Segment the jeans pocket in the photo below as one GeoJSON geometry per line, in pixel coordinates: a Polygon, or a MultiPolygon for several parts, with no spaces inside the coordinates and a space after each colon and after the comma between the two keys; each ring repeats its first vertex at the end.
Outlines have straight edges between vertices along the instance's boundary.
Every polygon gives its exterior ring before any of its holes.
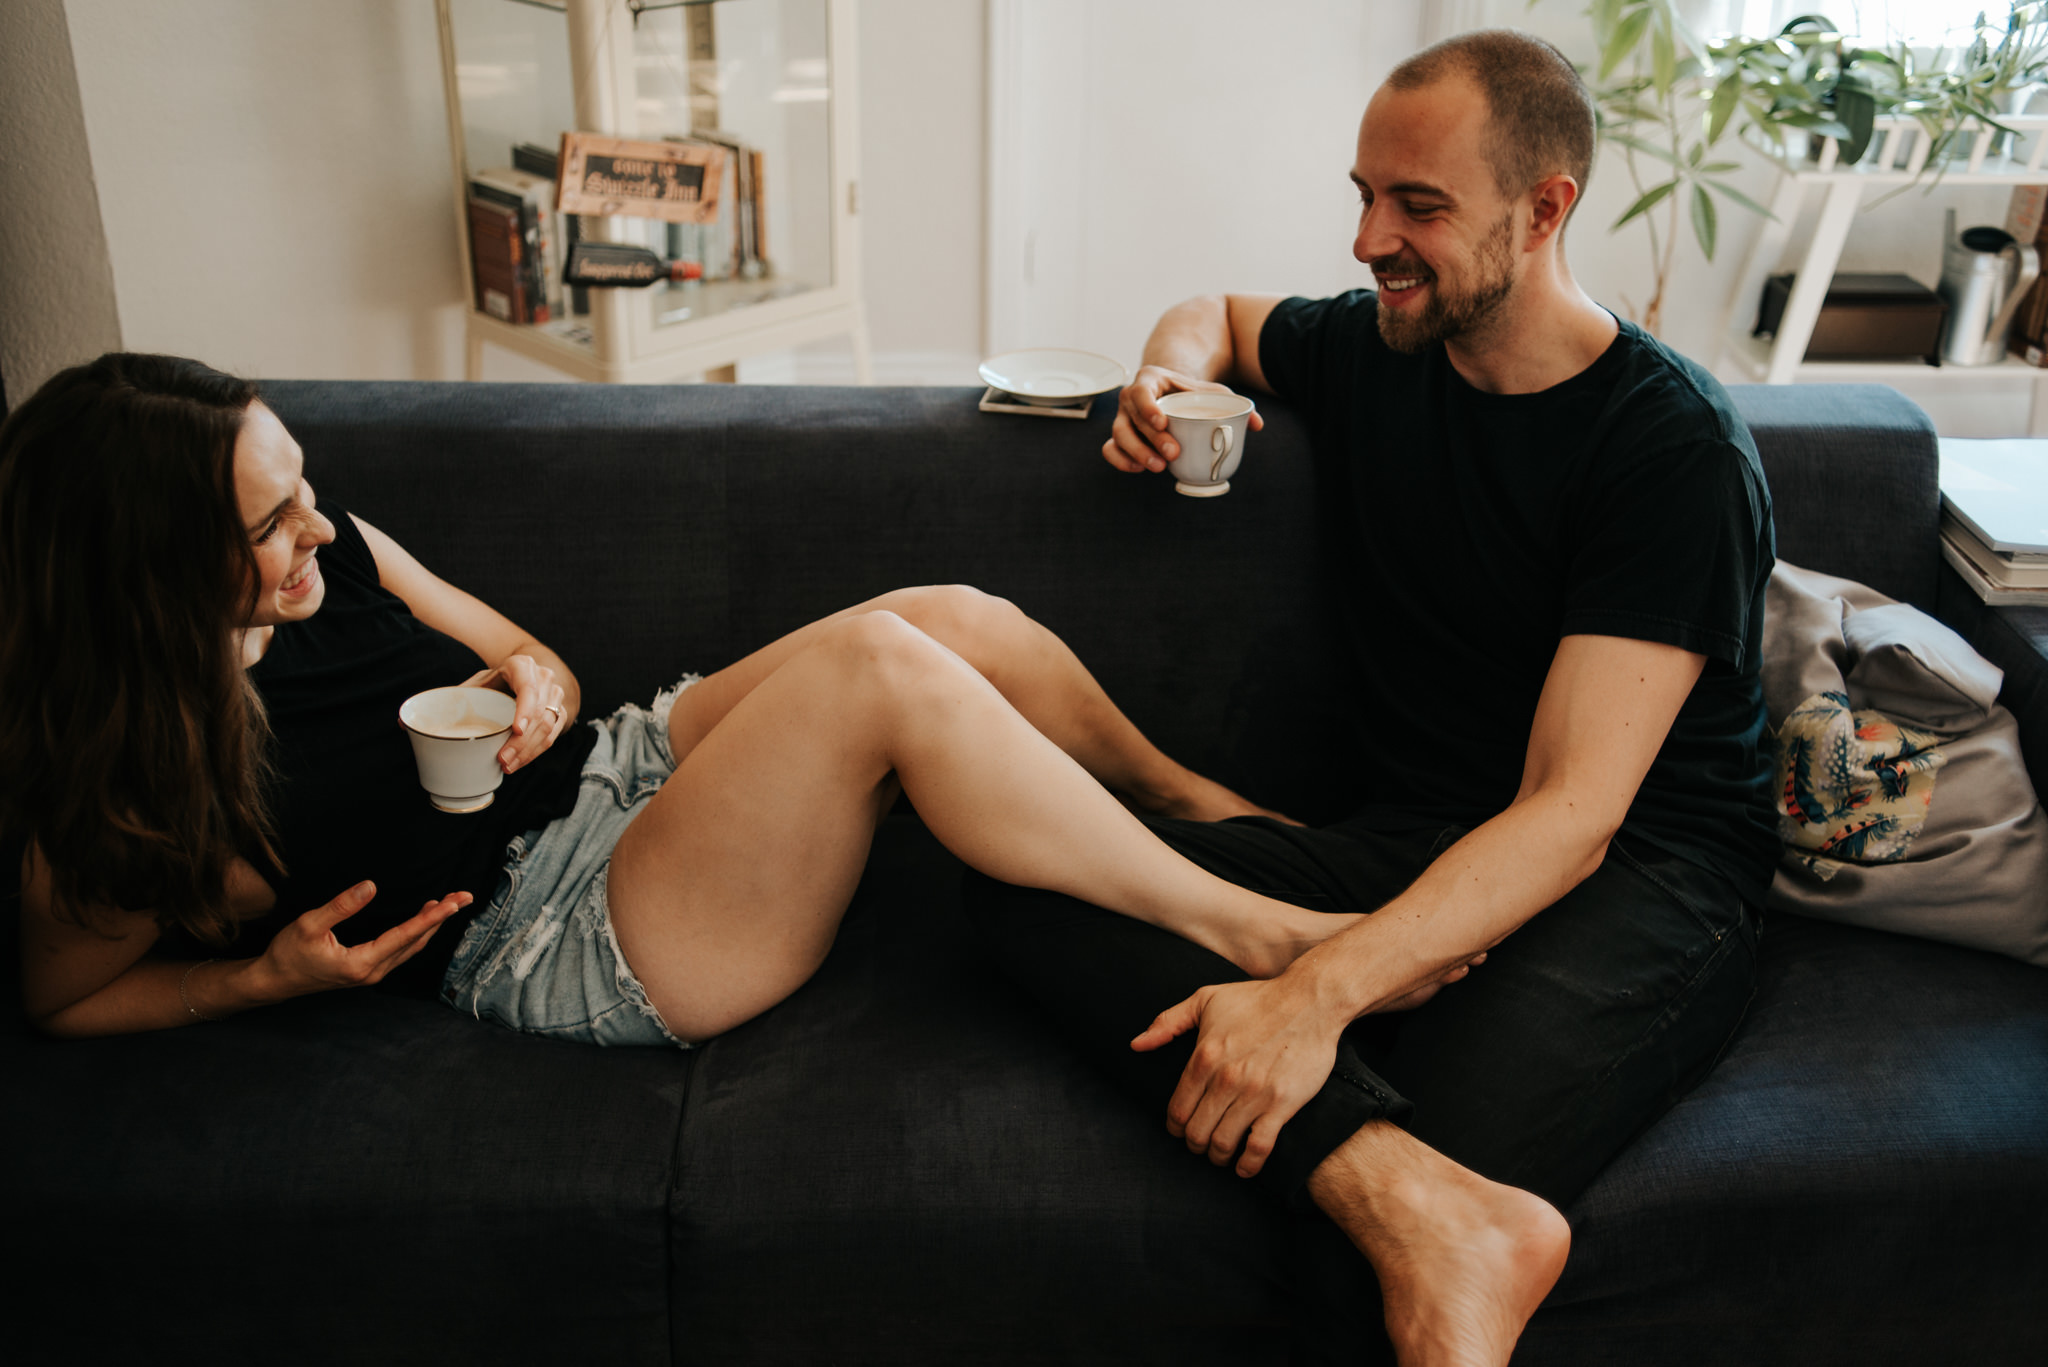
{"type": "Polygon", "coordinates": [[[1653,863],[1633,853],[1617,839],[1610,843],[1609,852],[1621,865],[1651,884],[1685,912],[1700,928],[1717,942],[1744,925],[1745,919],[1741,898],[1713,875],[1673,858],[1653,863]]]}

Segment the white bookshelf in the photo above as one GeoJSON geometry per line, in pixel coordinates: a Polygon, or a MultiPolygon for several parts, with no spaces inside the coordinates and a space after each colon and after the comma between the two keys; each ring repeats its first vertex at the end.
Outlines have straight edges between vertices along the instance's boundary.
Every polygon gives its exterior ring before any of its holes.
{"type": "Polygon", "coordinates": [[[1912,362],[1816,362],[1803,359],[1824,298],[1858,212],[1867,198],[1919,182],[1934,182],[1936,187],[2048,185],[2048,114],[2008,116],[2005,122],[2020,134],[2015,155],[1998,155],[1996,130],[1981,126],[1970,134],[1967,154],[1928,171],[1929,140],[1912,119],[1898,115],[1878,118],[1870,153],[1853,166],[1841,163],[1836,139],[1820,139],[1817,155],[1793,170],[1781,171],[1769,205],[1773,217],[1763,222],[1733,286],[1724,315],[1717,369],[1724,380],[1767,383],[1912,381],[1966,394],[1987,387],[2031,386],[2029,436],[2048,436],[2048,372],[2013,358],[1986,367],[1933,366],[1912,362]],[[1796,276],[1774,339],[1750,335],[1767,278],[1790,269],[1796,276]],[[1818,220],[1802,257],[1787,260],[1792,231],[1812,195],[1820,198],[1818,220]]]}

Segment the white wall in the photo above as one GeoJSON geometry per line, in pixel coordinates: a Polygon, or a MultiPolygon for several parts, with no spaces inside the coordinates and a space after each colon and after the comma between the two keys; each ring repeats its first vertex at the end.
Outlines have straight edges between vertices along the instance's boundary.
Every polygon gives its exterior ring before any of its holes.
{"type": "MultiPolygon", "coordinates": [[[[1424,39],[1484,22],[1531,26],[1579,57],[1591,56],[1578,0],[1267,0],[1089,0],[1021,0],[1041,45],[1019,54],[983,18],[1015,0],[861,0],[860,19],[864,274],[879,379],[966,382],[985,344],[1026,340],[985,315],[984,281],[1016,280],[1027,226],[1046,330],[1032,334],[1133,358],[1158,311],[1187,294],[1221,288],[1335,291],[1364,279],[1348,254],[1354,203],[1343,177],[1358,114],[1380,74],[1424,39]],[[986,71],[1026,73],[1041,184],[1064,186],[1066,219],[1051,219],[1052,201],[988,221],[986,71]]],[[[460,375],[460,300],[433,8],[423,0],[277,4],[254,0],[12,0],[0,42],[0,107],[10,136],[0,151],[0,361],[18,393],[56,367],[112,344],[184,352],[260,376],[449,377],[460,375]],[[72,179],[45,195],[20,192],[88,145],[106,249],[94,242],[92,186],[72,179]],[[66,118],[59,26],[68,19],[78,99],[66,118]]],[[[1844,268],[1906,270],[1931,283],[1938,264],[1941,207],[1954,201],[1972,222],[2002,219],[2002,191],[1913,191],[1859,220],[1844,268]]],[[[1639,230],[1605,231],[1633,194],[1611,155],[1599,167],[1570,244],[1575,269],[1593,295],[1622,312],[1647,291],[1647,244],[1639,230]]],[[[1726,286],[1757,221],[1727,212],[1720,260],[1708,266],[1687,243],[1666,311],[1668,339],[1709,361],[1726,286]]],[[[845,348],[827,345],[745,366],[746,379],[846,379],[845,348]]],[[[492,351],[491,378],[554,378],[554,373],[492,351]]],[[[1972,398],[1955,422],[2000,421],[2014,403],[1972,398]]],[[[1770,175],[1760,164],[1738,180],[1761,193],[1770,175]]]]}
{"type": "Polygon", "coordinates": [[[984,5],[974,0],[861,0],[860,24],[862,185],[860,202],[867,308],[880,381],[972,383],[982,341],[984,154],[984,5]]]}
{"type": "Polygon", "coordinates": [[[1251,7],[1234,0],[1179,0],[1164,24],[1161,6],[1148,0],[995,0],[990,39],[991,100],[990,350],[1057,344],[1080,346],[1135,364],[1150,326],[1167,307],[1194,294],[1218,291],[1336,292],[1370,281],[1350,253],[1357,197],[1348,179],[1359,116],[1386,70],[1419,46],[1422,0],[1273,0],[1251,7]]]}
{"type": "MultiPolygon", "coordinates": [[[[188,354],[255,376],[459,378],[462,298],[450,200],[449,163],[433,7],[422,0],[361,0],[347,4],[277,4],[256,0],[36,0],[69,28],[119,318],[119,345],[188,354]]],[[[982,5],[974,0],[867,0],[861,5],[863,214],[871,329],[882,378],[969,380],[980,345],[982,5]]],[[[0,85],[34,94],[18,77],[47,64],[18,48],[11,16],[9,45],[0,45],[0,85]]],[[[485,371],[489,378],[560,378],[554,372],[492,350],[485,371]]],[[[91,344],[54,342],[69,361],[118,342],[103,327],[91,344]]],[[[62,146],[55,131],[8,121],[38,146],[62,146]]],[[[770,358],[765,378],[796,378],[794,372],[770,358]]],[[[53,336],[49,322],[24,328],[31,340],[53,336]]],[[[26,392],[56,365],[14,385],[26,392]]],[[[33,314],[50,321],[63,310],[38,306],[33,314]]]]}
{"type": "Polygon", "coordinates": [[[119,319],[62,0],[10,0],[5,24],[0,24],[0,184],[0,375],[5,377],[8,402],[17,404],[57,370],[121,345],[119,319]]]}
{"type": "Polygon", "coordinates": [[[259,376],[448,377],[461,373],[451,325],[460,301],[433,9],[410,0],[362,0],[349,4],[273,4],[252,0],[70,0],[66,7],[126,347],[191,354],[219,367],[259,376]]]}

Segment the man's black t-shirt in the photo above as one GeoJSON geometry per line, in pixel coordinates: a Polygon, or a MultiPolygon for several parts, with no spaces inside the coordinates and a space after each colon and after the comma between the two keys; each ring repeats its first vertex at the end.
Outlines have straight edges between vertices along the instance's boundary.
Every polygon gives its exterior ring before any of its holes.
{"type": "Polygon", "coordinates": [[[1753,442],[1723,389],[1704,371],[1624,321],[1613,344],[1583,373],[1538,394],[1497,395],[1476,390],[1459,375],[1441,344],[1407,356],[1388,347],[1377,332],[1375,294],[1363,289],[1325,300],[1289,299],[1275,308],[1260,336],[1260,363],[1269,386],[1307,417],[1315,455],[1322,540],[1344,666],[1356,683],[1346,711],[1369,767],[1356,784],[1365,805],[1471,826],[1507,808],[1519,787],[1539,695],[1562,636],[1602,634],[1676,645],[1708,659],[1640,789],[1622,831],[1726,877],[1747,899],[1760,904],[1780,849],[1770,797],[1759,667],[1765,588],[1775,558],[1769,497],[1753,442]]]}

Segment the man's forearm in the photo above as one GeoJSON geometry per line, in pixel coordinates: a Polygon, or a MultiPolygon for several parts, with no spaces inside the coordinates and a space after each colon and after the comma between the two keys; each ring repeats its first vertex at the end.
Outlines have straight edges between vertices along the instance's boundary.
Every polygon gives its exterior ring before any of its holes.
{"type": "Polygon", "coordinates": [[[1226,297],[1215,295],[1189,299],[1166,312],[1155,326],[1145,346],[1141,362],[1202,380],[1221,381],[1232,375],[1236,369],[1234,344],[1226,297]]]}
{"type": "Polygon", "coordinates": [[[1584,809],[1562,794],[1538,792],[1470,832],[1435,861],[1406,891],[1371,915],[1302,956],[1282,977],[1302,977],[1302,988],[1349,1020],[1368,1014],[1432,982],[1496,944],[1597,870],[1612,831],[1579,815],[1584,809]]]}

